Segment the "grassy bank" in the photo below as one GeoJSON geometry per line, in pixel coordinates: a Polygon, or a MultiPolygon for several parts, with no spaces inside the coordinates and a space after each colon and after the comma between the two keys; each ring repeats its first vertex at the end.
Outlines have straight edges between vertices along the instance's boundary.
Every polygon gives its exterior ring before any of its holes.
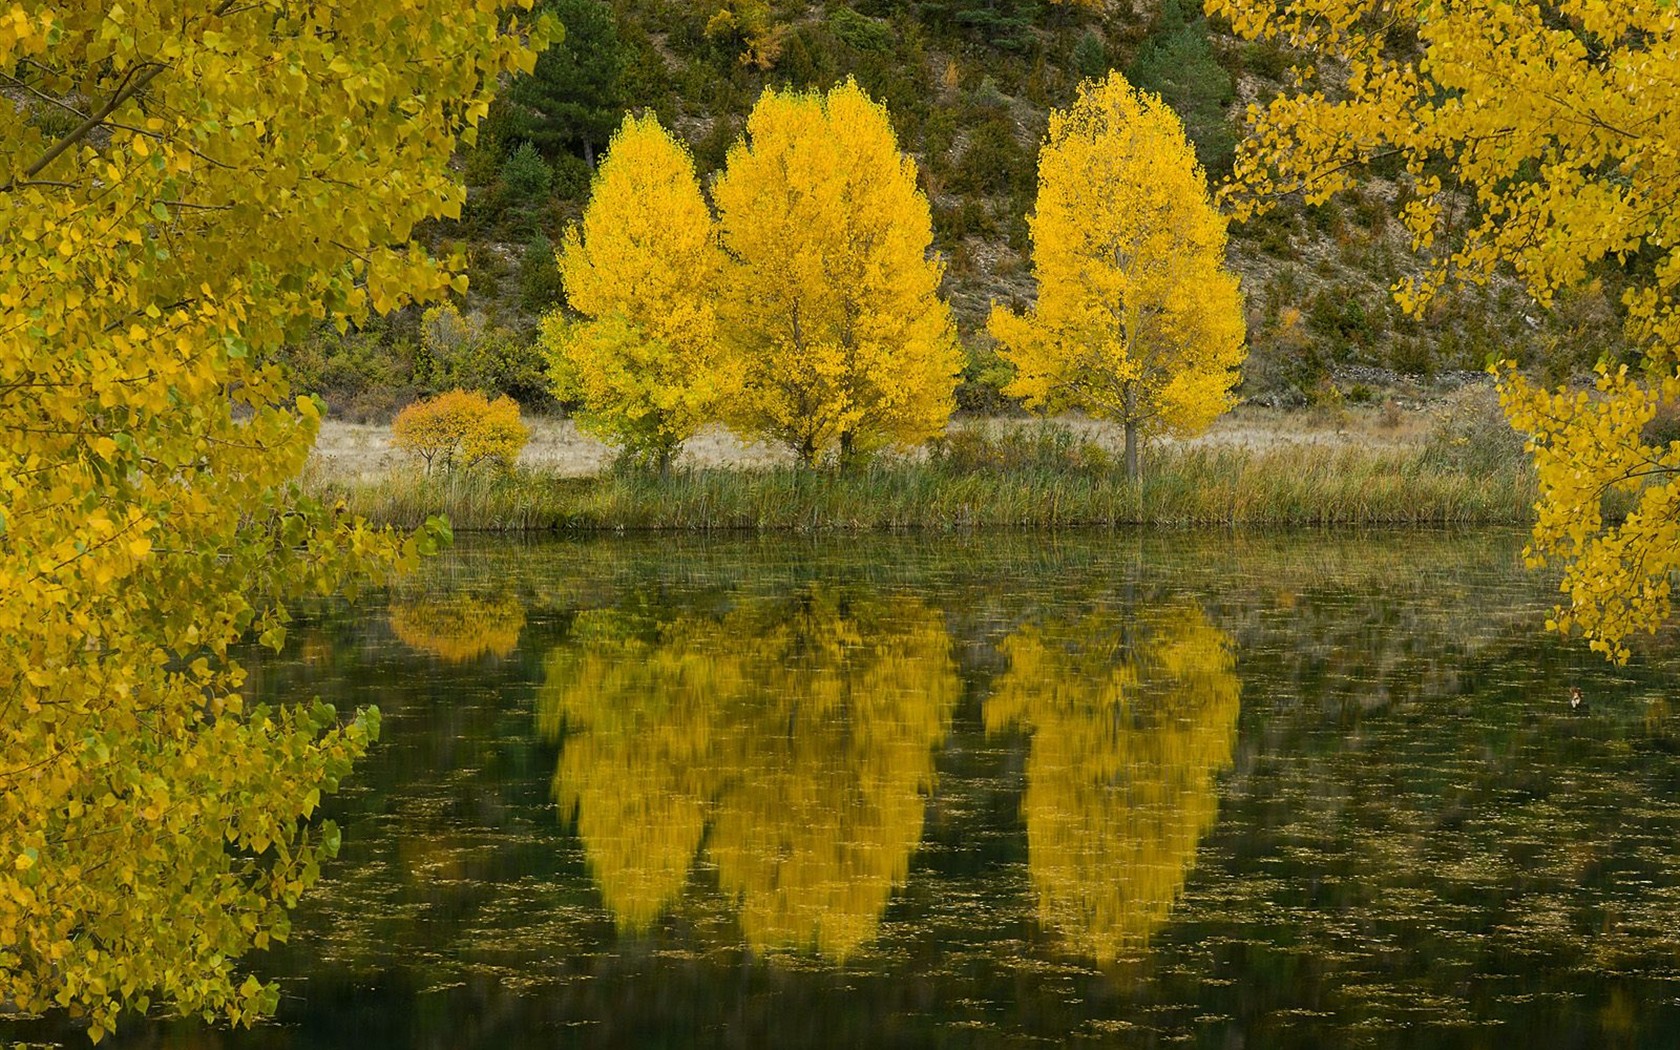
{"type": "Polygon", "coordinates": [[[1536,492],[1532,475],[1520,456],[1473,447],[1437,445],[1384,449],[1294,445],[1264,449],[1210,448],[1167,450],[1148,457],[1141,488],[1130,483],[1102,450],[1065,442],[1065,447],[1032,450],[938,448],[926,459],[885,461],[850,473],[817,473],[790,468],[693,470],[664,476],[613,472],[590,478],[560,478],[529,471],[432,477],[404,471],[374,482],[313,484],[343,497],[353,510],[375,521],[411,528],[433,514],[446,514],[458,531],[506,531],[956,529],[1002,527],[1528,524],[1536,492]]]}

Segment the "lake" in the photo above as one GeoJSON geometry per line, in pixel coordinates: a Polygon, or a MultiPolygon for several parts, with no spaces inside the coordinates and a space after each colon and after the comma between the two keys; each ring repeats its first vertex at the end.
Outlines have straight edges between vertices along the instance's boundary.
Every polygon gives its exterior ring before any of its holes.
{"type": "MultiPolygon", "coordinates": [[[[173,1047],[927,1046],[1582,1047],[1680,1045],[1680,709],[1670,640],[1618,668],[1542,629],[1554,586],[1522,566],[1518,531],[1360,533],[1031,534],[618,539],[516,543],[471,538],[392,590],[305,611],[280,657],[253,658],[253,693],[381,708],[383,740],[326,810],[343,828],[344,848],[296,912],[290,943],[245,961],[285,986],[277,1021],[249,1032],[127,1018],[116,1044],[173,1047]]],[[[16,1037],[87,1045],[74,1031],[38,1023],[16,1037]]]]}

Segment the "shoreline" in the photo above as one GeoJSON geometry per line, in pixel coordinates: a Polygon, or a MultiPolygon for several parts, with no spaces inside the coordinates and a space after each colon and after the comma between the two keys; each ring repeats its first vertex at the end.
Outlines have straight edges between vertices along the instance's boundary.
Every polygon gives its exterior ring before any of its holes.
{"type": "Polygon", "coordinates": [[[887,454],[849,471],[802,469],[764,446],[746,446],[715,429],[696,438],[667,475],[614,468],[609,451],[564,420],[533,420],[534,439],[514,469],[424,475],[413,461],[390,450],[379,428],[330,424],[302,480],[308,493],[336,501],[375,524],[413,529],[435,514],[447,516],[456,531],[514,533],[955,531],[997,529],[1532,525],[1538,490],[1527,455],[1487,392],[1472,391],[1428,410],[1299,411],[1237,410],[1196,439],[1146,445],[1141,488],[1124,477],[1116,427],[1076,417],[1047,422],[998,417],[955,420],[947,434],[907,453],[887,454]]]}
{"type": "Polygon", "coordinates": [[[665,475],[608,472],[594,477],[558,477],[526,469],[426,477],[414,471],[398,471],[377,480],[305,480],[311,494],[344,502],[349,510],[377,525],[411,528],[442,514],[457,532],[555,533],[964,531],[994,529],[1392,526],[1531,525],[1537,490],[1526,462],[1481,469],[1444,460],[1433,450],[1381,450],[1304,446],[1295,448],[1171,450],[1147,458],[1141,490],[1108,465],[1005,465],[989,468],[897,460],[848,472],[815,472],[786,467],[689,469],[665,475]]]}

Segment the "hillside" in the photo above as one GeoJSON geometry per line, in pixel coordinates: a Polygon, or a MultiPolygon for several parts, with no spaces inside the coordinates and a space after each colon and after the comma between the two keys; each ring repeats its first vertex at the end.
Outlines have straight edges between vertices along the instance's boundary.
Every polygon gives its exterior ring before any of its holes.
{"type": "MultiPolygon", "coordinates": [[[[547,400],[542,368],[532,345],[536,318],[562,301],[551,245],[586,202],[591,165],[625,112],[651,110],[690,144],[703,177],[718,170],[761,89],[772,84],[825,88],[849,75],[890,108],[902,147],[914,156],[933,211],[936,247],[948,264],[944,285],[970,359],[959,403],[980,411],[1008,408],[996,389],[1001,372],[982,325],[993,300],[1022,306],[1033,298],[1025,217],[1032,207],[1037,149],[1051,108],[1069,102],[1080,79],[1120,68],[1135,84],[1160,93],[1181,116],[1214,183],[1228,175],[1245,105],[1274,94],[1291,64],[1287,53],[1238,41],[1177,0],[1093,6],[1014,0],[861,0],[854,4],[753,0],[548,0],[548,9],[566,25],[566,39],[542,59],[535,74],[509,84],[473,145],[457,156],[470,196],[463,219],[428,230],[434,249],[464,255],[472,289],[453,309],[427,316],[411,309],[348,337],[324,332],[288,351],[303,383],[324,393],[338,416],[378,419],[414,395],[460,383],[499,388],[536,407],[547,400]]],[[[1374,171],[1353,197],[1315,208],[1286,200],[1260,219],[1232,226],[1230,264],[1243,278],[1252,348],[1241,395],[1273,406],[1376,396],[1387,371],[1419,376],[1483,367],[1490,355],[1513,356],[1556,376],[1580,369],[1620,342],[1615,288],[1596,287],[1543,309],[1512,283],[1453,291],[1421,321],[1403,317],[1386,290],[1413,265],[1410,241],[1391,217],[1403,191],[1391,172],[1374,171]]]]}

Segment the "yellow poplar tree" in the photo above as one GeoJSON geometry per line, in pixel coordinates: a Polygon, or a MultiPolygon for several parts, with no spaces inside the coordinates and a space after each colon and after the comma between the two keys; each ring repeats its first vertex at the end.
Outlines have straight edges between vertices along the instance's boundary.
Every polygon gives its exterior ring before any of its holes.
{"type": "Polygon", "coordinates": [[[1228,408],[1245,352],[1245,330],[1237,278],[1223,266],[1227,232],[1179,120],[1158,97],[1134,90],[1117,71],[1104,80],[1084,82],[1071,109],[1053,111],[1039,163],[1037,203],[1029,222],[1038,299],[1025,316],[995,305],[988,326],[1016,374],[1003,391],[1046,413],[1075,408],[1123,424],[1127,470],[1138,477],[1140,440],[1156,433],[1194,434],[1228,408]]]}
{"type": "Polygon", "coordinates": [[[716,344],[715,299],[722,260],[710,211],[702,197],[690,155],[651,115],[625,118],[594,178],[591,198],[580,223],[568,229],[557,257],[569,305],[588,320],[572,321],[559,310],[544,319],[543,338],[560,398],[581,397],[585,408],[579,418],[580,427],[664,470],[685,439],[709,418],[731,385],[716,344]]]}
{"type": "Polygon", "coordinates": [[[21,1012],[67,1007],[99,1040],[126,1006],[167,1008],[248,1023],[276,1003],[278,986],[236,972],[240,954],[286,938],[287,911],[337,846],[336,829],[306,823],[378,730],[375,710],[343,723],[328,706],[253,707],[240,693],[245,675],[228,650],[242,636],[279,646],[291,598],[330,592],[362,573],[408,562],[432,535],[404,543],[300,497],[294,485],[320,419],[315,402],[294,399],[267,357],[284,336],[325,320],[342,325],[449,287],[450,275],[409,242],[417,222],[458,212],[464,193],[447,168],[455,141],[472,133],[500,76],[532,66],[531,39],[493,3],[362,0],[310,5],[206,0],[112,4],[81,0],[0,0],[0,385],[0,999],[21,1012]]]}
{"type": "Polygon", "coordinates": [[[931,222],[928,201],[917,189],[914,163],[899,152],[887,112],[850,80],[825,94],[766,90],[748,118],[745,139],[733,147],[713,190],[727,256],[720,313],[721,333],[741,372],[745,391],[730,408],[731,423],[746,434],[783,442],[810,466],[836,450],[843,462],[891,444],[911,445],[941,432],[954,406],[954,391],[961,360],[948,307],[936,293],[943,268],[930,254],[931,222]]]}
{"type": "Polygon", "coordinates": [[[1533,564],[1561,561],[1568,606],[1558,608],[1550,626],[1583,632],[1596,650],[1625,661],[1631,634],[1656,627],[1671,614],[1670,584],[1680,563],[1680,445],[1646,440],[1646,424],[1680,400],[1680,128],[1673,101],[1680,96],[1680,17],[1673,5],[1635,0],[1487,3],[1408,0],[1378,5],[1370,0],[1209,0],[1209,12],[1227,17],[1239,36],[1279,42],[1299,55],[1292,81],[1275,101],[1249,109],[1251,136],[1239,149],[1232,200],[1238,215],[1252,214],[1287,193],[1317,204],[1356,184],[1366,161],[1385,156],[1402,162],[1407,199],[1400,217],[1429,262],[1421,276],[1397,282],[1396,299],[1415,312],[1454,275],[1482,283],[1499,271],[1513,272],[1542,305],[1564,288],[1592,280],[1604,265],[1641,257],[1624,297],[1629,337],[1645,352],[1641,369],[1604,366],[1593,391],[1544,391],[1524,381],[1509,364],[1500,367],[1502,400],[1512,424],[1529,435],[1541,493],[1529,556],[1533,564]],[[1618,524],[1602,514],[1602,497],[1613,488],[1628,491],[1636,509],[1618,524]]]}

